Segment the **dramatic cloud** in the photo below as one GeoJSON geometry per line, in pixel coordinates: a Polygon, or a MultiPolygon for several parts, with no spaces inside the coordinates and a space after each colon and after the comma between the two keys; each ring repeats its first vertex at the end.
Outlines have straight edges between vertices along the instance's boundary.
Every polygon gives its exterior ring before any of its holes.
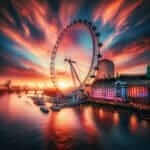
{"type": "Polygon", "coordinates": [[[120,72],[128,72],[125,70],[129,70],[129,68],[131,73],[135,72],[135,74],[137,72],[139,73],[142,71],[137,69],[138,67],[145,66],[145,65],[150,63],[149,59],[150,55],[150,38],[146,39],[143,39],[139,41],[135,42],[132,43],[123,48],[118,50],[114,49],[111,50],[105,53],[104,52],[104,57],[108,58],[112,60],[113,60],[117,67],[117,70],[120,72]],[[136,67],[137,71],[136,72],[134,68],[136,67]],[[133,70],[133,71],[131,70],[132,68],[133,70]]]}
{"type": "MultiPolygon", "coordinates": [[[[31,81],[32,80],[45,80],[49,81],[49,73],[50,55],[52,50],[59,35],[64,27],[75,19],[84,18],[91,20],[97,25],[97,30],[101,31],[101,36],[99,40],[104,44],[101,50],[103,57],[113,60],[116,65],[117,72],[128,73],[145,73],[145,66],[150,63],[149,61],[150,55],[150,29],[149,25],[150,17],[149,2],[142,0],[87,0],[2,0],[0,7],[0,79],[6,80],[9,79],[22,79],[31,81]]],[[[87,72],[89,67],[91,56],[91,51],[92,45],[90,41],[90,36],[86,34],[87,30],[77,26],[74,28],[78,29],[78,32],[75,30],[71,33],[64,36],[59,46],[56,61],[57,61],[56,66],[57,76],[67,79],[71,77],[70,73],[64,74],[65,68],[64,57],[70,57],[76,60],[80,67],[82,73],[81,77],[83,78],[87,72]]]]}

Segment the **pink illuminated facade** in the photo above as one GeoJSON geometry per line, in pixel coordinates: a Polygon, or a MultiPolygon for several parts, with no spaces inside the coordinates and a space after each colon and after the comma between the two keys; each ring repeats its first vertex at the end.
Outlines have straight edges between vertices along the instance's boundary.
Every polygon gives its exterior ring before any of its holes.
{"type": "Polygon", "coordinates": [[[122,101],[130,100],[134,99],[145,100],[149,100],[150,96],[150,78],[148,78],[144,75],[123,75],[117,78],[107,79],[103,79],[95,81],[92,87],[91,93],[91,97],[98,99],[113,99],[111,100],[119,98],[119,100],[122,99],[122,101]]]}
{"type": "Polygon", "coordinates": [[[113,97],[112,98],[116,96],[116,92],[115,88],[99,88],[95,89],[91,92],[93,92],[92,95],[94,98],[107,97],[111,97],[109,98],[113,97]]]}

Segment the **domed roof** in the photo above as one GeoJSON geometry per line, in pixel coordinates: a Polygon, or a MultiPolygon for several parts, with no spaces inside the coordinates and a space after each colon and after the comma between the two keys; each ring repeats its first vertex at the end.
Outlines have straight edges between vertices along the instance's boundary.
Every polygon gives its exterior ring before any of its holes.
{"type": "Polygon", "coordinates": [[[99,61],[99,68],[97,73],[97,77],[98,79],[102,79],[105,78],[103,79],[109,78],[113,78],[115,73],[115,67],[114,63],[110,60],[106,59],[103,59],[99,61]]]}
{"type": "Polygon", "coordinates": [[[114,64],[111,60],[105,59],[103,59],[98,62],[100,63],[106,63],[113,64],[114,66],[114,64]]]}

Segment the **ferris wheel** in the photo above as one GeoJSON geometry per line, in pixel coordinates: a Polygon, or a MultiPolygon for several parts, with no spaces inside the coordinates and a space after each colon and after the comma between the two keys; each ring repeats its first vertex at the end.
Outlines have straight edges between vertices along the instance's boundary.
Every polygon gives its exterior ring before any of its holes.
{"type": "Polygon", "coordinates": [[[59,35],[55,45],[51,53],[50,70],[50,77],[52,82],[54,86],[57,90],[62,91],[59,87],[57,80],[57,70],[56,65],[59,49],[58,51],[61,42],[66,34],[72,30],[73,28],[81,26],[81,30],[83,26],[84,27],[90,36],[91,40],[92,47],[91,50],[91,58],[88,63],[89,64],[88,67],[83,67],[86,68],[86,72],[85,76],[81,79],[80,73],[76,70],[81,70],[76,68],[82,65],[79,64],[79,61],[76,61],[72,54],[72,56],[65,56],[63,57],[64,63],[68,64],[70,71],[71,76],[75,91],[76,90],[83,89],[87,86],[88,86],[92,83],[96,76],[96,72],[98,69],[98,62],[101,57],[100,50],[100,48],[102,45],[99,41],[100,34],[97,30],[96,26],[92,24],[93,23],[86,20],[79,19],[74,21],[63,29],[62,31],[59,35]]]}

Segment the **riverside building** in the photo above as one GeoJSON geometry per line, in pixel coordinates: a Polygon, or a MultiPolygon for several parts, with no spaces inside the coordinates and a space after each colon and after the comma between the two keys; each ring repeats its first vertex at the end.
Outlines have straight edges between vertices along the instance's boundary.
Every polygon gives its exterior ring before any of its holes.
{"type": "MultiPolygon", "coordinates": [[[[104,72],[111,67],[111,73],[110,70],[108,74],[111,74],[111,76],[109,76],[101,78],[100,74],[100,70],[98,73],[98,76],[92,86],[90,95],[92,98],[109,100],[128,101],[134,101],[150,103],[150,68],[148,65],[146,74],[139,74],[135,75],[129,74],[131,75],[125,74],[123,74],[117,77],[112,76],[114,73],[114,71],[112,65],[114,63],[109,63],[111,62],[105,60],[106,66],[105,64],[104,72]],[[107,62],[108,62],[109,62],[108,65],[107,62]]],[[[102,67],[104,67],[103,65],[102,67]]],[[[103,74],[103,71],[102,72],[103,74]]]]}

